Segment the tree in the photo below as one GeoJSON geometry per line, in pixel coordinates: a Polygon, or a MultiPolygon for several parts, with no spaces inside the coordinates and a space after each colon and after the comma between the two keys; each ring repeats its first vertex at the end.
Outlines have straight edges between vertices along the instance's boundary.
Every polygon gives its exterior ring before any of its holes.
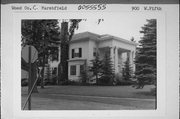
{"type": "Polygon", "coordinates": [[[80,75],[81,79],[80,79],[82,83],[82,84],[86,84],[89,79],[88,74],[88,72],[85,68],[84,70],[80,72],[80,75]]]}
{"type": "Polygon", "coordinates": [[[101,75],[100,82],[105,85],[112,85],[114,80],[114,70],[112,61],[110,55],[109,51],[108,49],[105,53],[104,57],[102,61],[101,75]]]}
{"type": "Polygon", "coordinates": [[[132,77],[132,73],[133,73],[131,65],[129,59],[129,57],[127,57],[127,61],[126,59],[125,64],[123,70],[123,79],[127,81],[131,79],[132,77]]]}
{"type": "Polygon", "coordinates": [[[97,52],[95,58],[96,59],[91,60],[92,66],[89,67],[89,71],[93,72],[94,76],[95,74],[96,79],[96,83],[99,84],[99,77],[101,73],[102,63],[102,62],[99,58],[99,56],[97,52]]]}
{"type": "Polygon", "coordinates": [[[43,79],[44,81],[44,71],[45,63],[47,62],[48,56],[52,53],[54,53],[50,50],[52,50],[51,46],[58,43],[59,37],[60,32],[59,31],[58,20],[22,20],[22,37],[21,41],[22,43],[22,47],[26,45],[31,45],[35,47],[37,49],[38,53],[38,67],[42,67],[42,73],[41,88],[44,88],[43,79]]]}
{"type": "Polygon", "coordinates": [[[52,76],[52,74],[51,69],[49,63],[46,68],[46,77],[48,82],[49,82],[52,76]]]}
{"type": "Polygon", "coordinates": [[[143,36],[139,42],[140,44],[137,50],[135,61],[136,67],[136,72],[135,72],[137,80],[138,80],[139,84],[140,85],[144,85],[146,82],[149,83],[156,85],[156,36],[156,21],[155,19],[151,19],[146,21],[149,22],[142,27],[142,31],[139,32],[144,34],[143,35],[143,36]]]}
{"type": "Polygon", "coordinates": [[[68,68],[69,52],[69,44],[72,38],[72,37],[74,34],[75,29],[79,28],[78,27],[78,23],[82,20],[80,19],[70,19],[70,22],[69,20],[70,26],[68,30],[68,22],[62,22],[61,25],[61,34],[60,38],[61,46],[60,44],[61,48],[61,60],[59,65],[58,66],[58,80],[59,78],[58,84],[61,84],[61,82],[63,83],[68,81],[68,68]]]}

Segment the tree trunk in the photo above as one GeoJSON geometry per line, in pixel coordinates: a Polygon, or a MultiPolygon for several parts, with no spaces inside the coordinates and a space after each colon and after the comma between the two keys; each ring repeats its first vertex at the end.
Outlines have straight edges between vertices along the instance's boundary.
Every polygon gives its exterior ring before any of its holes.
{"type": "Polygon", "coordinates": [[[96,84],[98,85],[99,84],[98,75],[96,73],[96,84]]]}
{"type": "Polygon", "coordinates": [[[45,54],[43,54],[43,59],[42,70],[41,74],[42,72],[41,76],[42,74],[41,83],[41,88],[44,88],[44,73],[45,61],[45,54]]]}
{"type": "MultiPolygon", "coordinates": [[[[32,85],[31,86],[33,86],[36,80],[37,76],[37,67],[36,63],[32,63],[32,67],[31,71],[32,69],[31,73],[32,77],[31,75],[32,85]]],[[[32,93],[38,93],[37,86],[37,81],[36,83],[32,93]]],[[[32,88],[33,87],[31,87],[31,88],[32,88]]]]}
{"type": "Polygon", "coordinates": [[[61,76],[61,63],[59,63],[58,66],[58,77],[57,84],[60,85],[62,83],[60,82],[61,76]]]}
{"type": "Polygon", "coordinates": [[[61,41],[61,59],[59,69],[60,72],[58,77],[59,77],[58,85],[59,84],[61,84],[61,82],[64,83],[68,81],[68,62],[69,56],[68,58],[69,53],[69,49],[68,34],[68,24],[67,22],[63,22],[62,24],[61,22],[61,39],[60,37],[61,41]]]}

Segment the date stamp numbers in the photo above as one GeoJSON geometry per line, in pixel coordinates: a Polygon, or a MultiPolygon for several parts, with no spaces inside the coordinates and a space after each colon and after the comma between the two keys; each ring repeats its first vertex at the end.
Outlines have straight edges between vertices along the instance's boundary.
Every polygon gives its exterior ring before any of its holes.
{"type": "Polygon", "coordinates": [[[85,4],[81,5],[78,5],[78,10],[105,10],[106,8],[106,4],[85,4]]]}

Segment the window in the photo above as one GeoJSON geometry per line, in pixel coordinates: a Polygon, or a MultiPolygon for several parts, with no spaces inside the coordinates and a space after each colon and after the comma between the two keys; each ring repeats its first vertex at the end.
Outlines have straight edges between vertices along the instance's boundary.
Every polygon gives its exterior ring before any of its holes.
{"type": "Polygon", "coordinates": [[[82,48],[79,48],[79,57],[82,57],[82,48]]]}
{"type": "Polygon", "coordinates": [[[72,58],[78,57],[82,57],[82,48],[74,48],[76,49],[72,49],[72,58]]]}
{"type": "Polygon", "coordinates": [[[72,49],[72,58],[74,58],[74,49],[72,49]]]}
{"type": "Polygon", "coordinates": [[[76,65],[71,65],[70,68],[70,75],[76,75],[76,65]]]}

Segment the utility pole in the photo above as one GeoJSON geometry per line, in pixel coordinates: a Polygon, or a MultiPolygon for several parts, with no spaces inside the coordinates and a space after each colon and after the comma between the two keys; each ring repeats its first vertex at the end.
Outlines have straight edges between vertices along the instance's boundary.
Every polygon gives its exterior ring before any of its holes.
{"type": "MultiPolygon", "coordinates": [[[[32,75],[31,70],[31,46],[29,44],[29,57],[28,61],[29,65],[29,72],[28,85],[28,95],[29,95],[32,87],[31,84],[31,73],[32,75]]],[[[31,95],[28,100],[28,110],[31,110],[31,95]]]]}

